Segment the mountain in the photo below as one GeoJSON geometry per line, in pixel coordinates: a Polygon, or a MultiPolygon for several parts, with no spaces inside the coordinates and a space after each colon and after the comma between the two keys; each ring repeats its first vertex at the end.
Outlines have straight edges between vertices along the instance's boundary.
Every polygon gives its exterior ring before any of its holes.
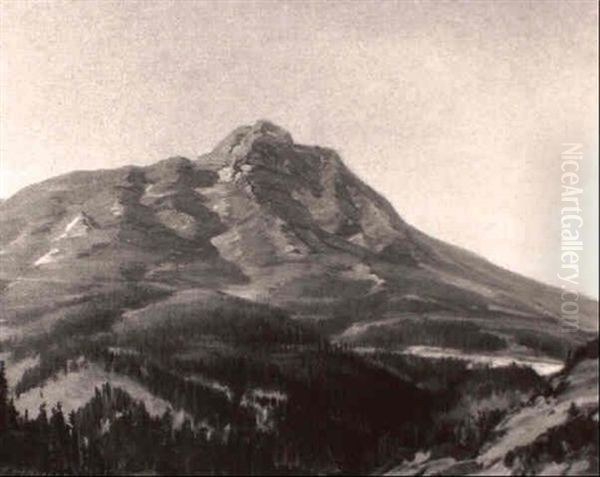
{"type": "Polygon", "coordinates": [[[432,419],[432,403],[438,390],[423,384],[421,370],[415,379],[407,360],[398,368],[399,352],[427,361],[427,354],[452,352],[496,363],[506,359],[559,367],[571,351],[597,334],[597,302],[581,296],[579,328],[570,328],[560,317],[560,290],[511,273],[469,252],[426,235],[404,221],[384,198],[355,176],[332,149],[296,144],[290,133],[266,120],[235,129],[209,153],[194,159],[173,157],[148,166],[70,173],[27,187],[0,204],[0,344],[18,411],[37,414],[39,404],[61,402],[66,412],[79,410],[94,398],[95,389],[108,381],[140,400],[157,416],[169,409],[214,433],[241,428],[238,413],[251,413],[256,430],[298,434],[284,450],[286,467],[304,471],[367,470],[374,465],[372,448],[384,434],[406,448],[422,442],[400,436],[432,419]],[[319,395],[323,405],[308,417],[303,408],[319,395]],[[396,402],[407,405],[390,419],[388,411],[396,402]],[[321,431],[327,445],[312,449],[321,431]],[[353,392],[353,397],[336,395],[335,387],[353,392]],[[285,408],[283,424],[272,417],[285,408]],[[321,421],[317,427],[304,428],[313,421],[321,421]]]}
{"type": "MultiPolygon", "coordinates": [[[[66,315],[92,301],[110,297],[116,320],[124,303],[130,314],[152,302],[154,308],[165,308],[198,289],[206,292],[192,299],[202,302],[207,293],[222,293],[287,309],[295,319],[322,321],[330,333],[357,339],[371,331],[371,323],[394,334],[405,320],[477,322],[477,327],[526,345],[542,336],[548,352],[556,335],[562,341],[567,333],[560,317],[560,291],[508,272],[468,252],[429,237],[403,221],[387,201],[355,176],[331,149],[294,144],[290,134],[269,122],[263,121],[237,129],[218,144],[212,152],[193,161],[178,156],[150,166],[70,173],[23,189],[0,206],[0,279],[3,283],[2,305],[9,334],[29,336],[50,329],[66,315]]],[[[597,302],[581,298],[581,328],[596,331],[597,302]]],[[[576,340],[576,332],[565,338],[576,340]]]]}

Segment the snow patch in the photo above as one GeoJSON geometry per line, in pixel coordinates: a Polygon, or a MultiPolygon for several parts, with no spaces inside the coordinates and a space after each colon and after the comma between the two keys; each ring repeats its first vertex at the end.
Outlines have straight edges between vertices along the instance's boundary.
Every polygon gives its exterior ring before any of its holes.
{"type": "Polygon", "coordinates": [[[401,354],[408,354],[435,359],[450,358],[468,361],[470,368],[479,365],[489,366],[493,368],[498,367],[505,367],[513,365],[524,366],[532,368],[536,373],[542,376],[553,374],[559,371],[564,367],[564,363],[558,360],[526,358],[519,358],[511,356],[492,355],[469,353],[464,353],[458,350],[447,348],[424,346],[411,346],[401,352],[401,354]]]}
{"type": "MultiPolygon", "coordinates": [[[[433,359],[455,359],[468,362],[468,368],[471,369],[476,366],[488,366],[493,368],[500,367],[507,367],[513,365],[529,367],[541,376],[551,375],[560,371],[565,366],[562,361],[554,360],[547,358],[519,357],[502,355],[467,353],[456,349],[428,346],[416,345],[418,346],[410,346],[401,350],[396,350],[382,349],[374,347],[354,347],[352,351],[362,354],[372,354],[381,351],[396,354],[402,354],[413,355],[433,359]]],[[[353,330],[351,326],[344,334],[350,334],[355,333],[360,330],[353,330]]]]}
{"type": "Polygon", "coordinates": [[[51,263],[58,261],[58,255],[60,254],[60,250],[57,248],[53,248],[47,253],[38,259],[34,264],[34,266],[39,266],[51,263]]]}
{"type": "Polygon", "coordinates": [[[224,167],[218,171],[219,182],[231,182],[233,178],[234,172],[233,168],[231,167],[224,167]]]}
{"type": "Polygon", "coordinates": [[[153,192],[154,184],[150,184],[145,187],[144,194],[145,197],[152,197],[157,198],[170,196],[175,194],[176,192],[171,190],[163,192],[153,192]]]}
{"type": "Polygon", "coordinates": [[[360,280],[368,280],[374,282],[373,286],[370,291],[372,293],[379,290],[386,282],[380,277],[377,274],[373,273],[368,265],[361,263],[357,263],[348,271],[343,274],[351,279],[360,280]]]}
{"type": "Polygon", "coordinates": [[[368,248],[368,245],[365,237],[363,233],[361,232],[360,232],[348,238],[347,241],[364,248],[368,248]]]}
{"type": "Polygon", "coordinates": [[[96,227],[92,219],[84,213],[82,212],[75,217],[65,228],[64,232],[53,240],[60,240],[65,238],[69,238],[80,237],[87,235],[89,231],[96,227]]]}
{"type": "Polygon", "coordinates": [[[112,206],[110,209],[111,212],[114,216],[119,217],[123,216],[123,215],[125,211],[125,207],[118,201],[116,201],[112,206]]]}
{"type": "Polygon", "coordinates": [[[268,390],[256,388],[245,392],[240,403],[241,407],[251,408],[255,414],[255,422],[258,430],[264,432],[269,432],[274,430],[276,425],[274,414],[277,408],[287,401],[287,395],[278,390],[268,390]]]}
{"type": "Polygon", "coordinates": [[[195,375],[193,376],[186,377],[186,380],[197,383],[201,384],[203,386],[216,391],[225,395],[227,399],[231,402],[233,399],[233,393],[229,386],[223,384],[217,381],[208,379],[200,375],[195,375]]]}
{"type": "Polygon", "coordinates": [[[417,295],[413,294],[405,294],[400,297],[400,298],[405,300],[414,301],[424,302],[430,300],[425,300],[425,299],[417,295]]]}
{"type": "MultiPolygon", "coordinates": [[[[339,336],[341,338],[345,338],[354,337],[359,335],[363,333],[373,326],[390,325],[401,322],[407,319],[406,315],[401,317],[389,318],[385,319],[354,323],[343,331],[339,336]]],[[[359,347],[354,350],[361,349],[370,349],[366,348],[359,347]]]]}

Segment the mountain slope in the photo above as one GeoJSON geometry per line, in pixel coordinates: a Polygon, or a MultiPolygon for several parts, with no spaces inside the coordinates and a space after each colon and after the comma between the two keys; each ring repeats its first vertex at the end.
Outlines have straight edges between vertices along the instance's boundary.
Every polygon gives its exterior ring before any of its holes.
{"type": "MultiPolygon", "coordinates": [[[[162,297],[190,289],[211,290],[283,307],[295,318],[321,321],[326,333],[341,333],[356,321],[379,320],[379,328],[397,327],[404,317],[425,316],[446,320],[467,319],[509,340],[532,346],[531,332],[538,332],[542,322],[547,351],[561,346],[554,341],[579,342],[580,333],[565,333],[560,320],[560,291],[501,269],[474,255],[431,238],[405,223],[385,200],[351,173],[333,150],[295,144],[290,134],[266,120],[235,130],[210,153],[195,160],[175,157],[150,166],[70,173],[26,188],[0,205],[0,279],[3,284],[4,335],[28,337],[42,330],[49,331],[63,318],[93,301],[118,320],[125,308],[140,308],[162,297]]],[[[584,298],[580,300],[582,329],[596,330],[597,303],[584,298]]]]}

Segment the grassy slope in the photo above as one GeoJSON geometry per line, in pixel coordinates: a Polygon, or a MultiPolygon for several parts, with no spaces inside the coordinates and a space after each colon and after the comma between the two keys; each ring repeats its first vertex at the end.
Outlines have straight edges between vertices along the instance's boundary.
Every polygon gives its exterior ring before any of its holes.
{"type": "Polygon", "coordinates": [[[590,475],[598,472],[598,363],[597,340],[588,347],[588,351],[575,357],[561,373],[551,378],[547,386],[539,390],[528,399],[511,408],[501,421],[497,423],[478,451],[473,455],[461,457],[455,453],[425,453],[416,459],[406,459],[401,465],[388,469],[390,475],[414,475],[432,472],[442,475],[462,475],[466,474],[489,475],[537,475],[545,472],[554,475],[590,475]]]}

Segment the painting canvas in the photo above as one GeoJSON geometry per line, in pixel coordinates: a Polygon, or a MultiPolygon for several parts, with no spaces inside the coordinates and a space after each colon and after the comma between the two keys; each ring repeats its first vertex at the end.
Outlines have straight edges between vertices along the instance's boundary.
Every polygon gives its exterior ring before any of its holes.
{"type": "Polygon", "coordinates": [[[258,0],[128,1],[0,0],[0,474],[363,475],[598,475],[598,6],[596,1],[258,0]]]}

